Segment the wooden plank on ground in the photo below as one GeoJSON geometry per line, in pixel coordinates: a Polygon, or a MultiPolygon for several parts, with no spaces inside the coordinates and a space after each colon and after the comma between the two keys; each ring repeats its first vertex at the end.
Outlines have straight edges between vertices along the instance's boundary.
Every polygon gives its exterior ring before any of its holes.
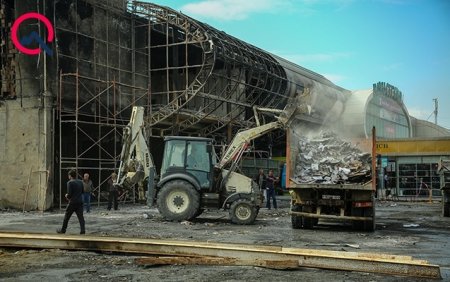
{"type": "Polygon", "coordinates": [[[239,244],[186,241],[112,237],[104,237],[88,235],[68,235],[2,232],[0,236],[0,246],[7,247],[50,249],[83,250],[142,254],[164,256],[205,257],[236,258],[240,260],[285,261],[296,260],[300,266],[304,267],[377,273],[439,279],[441,277],[439,266],[430,264],[423,260],[416,260],[408,256],[399,256],[387,254],[379,254],[306,249],[286,248],[279,246],[263,246],[239,244]]]}
{"type": "Polygon", "coordinates": [[[248,266],[256,266],[265,268],[281,270],[294,269],[299,268],[298,260],[262,260],[258,259],[252,260],[247,260],[234,258],[212,257],[185,257],[173,256],[167,257],[155,256],[150,257],[143,257],[135,259],[135,263],[139,265],[149,266],[166,265],[205,265],[248,266]]]}

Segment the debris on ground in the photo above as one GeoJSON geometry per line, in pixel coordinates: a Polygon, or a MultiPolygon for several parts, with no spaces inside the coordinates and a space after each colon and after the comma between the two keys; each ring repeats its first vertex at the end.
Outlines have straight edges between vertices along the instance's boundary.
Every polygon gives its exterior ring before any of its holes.
{"type": "Polygon", "coordinates": [[[184,220],[186,221],[182,221],[180,224],[188,226],[189,225],[194,225],[194,223],[190,221],[184,220]]]}
{"type": "Polygon", "coordinates": [[[144,219],[148,219],[152,217],[149,213],[144,213],[143,216],[144,219]]]}
{"type": "MultiPolygon", "coordinates": [[[[378,228],[374,234],[353,230],[351,224],[339,225],[324,220],[320,227],[312,230],[301,230],[291,229],[290,206],[290,196],[277,197],[278,211],[261,208],[254,225],[236,225],[228,222],[228,210],[212,210],[193,220],[195,226],[184,226],[174,221],[164,221],[155,207],[150,209],[144,205],[135,205],[123,204],[120,213],[111,213],[106,218],[100,214],[105,210],[100,208],[89,214],[87,222],[88,235],[80,236],[77,218],[73,217],[65,237],[78,237],[86,241],[86,236],[97,235],[101,237],[141,238],[171,240],[190,240],[211,243],[231,243],[249,245],[272,245],[290,248],[325,249],[338,252],[342,247],[348,251],[384,253],[409,256],[413,254],[432,263],[440,265],[444,281],[449,279],[450,273],[446,267],[450,254],[450,248],[445,248],[435,242],[447,242],[450,228],[448,218],[441,217],[441,203],[411,202],[398,201],[395,208],[389,207],[392,202],[377,203],[377,227],[386,224],[387,228],[378,228]],[[360,245],[360,249],[343,246],[311,246],[328,243],[360,245]],[[402,224],[420,224],[419,228],[404,228],[402,224]],[[152,219],[143,219],[144,212],[150,214],[152,219]],[[274,220],[272,213],[279,213],[279,220],[274,220]],[[417,229],[421,232],[410,232],[417,229]],[[133,221],[133,225],[126,224],[133,221]]],[[[32,279],[52,281],[61,281],[100,280],[100,276],[105,276],[108,281],[122,281],[124,273],[129,273],[129,280],[147,281],[150,273],[153,280],[176,281],[220,281],[224,280],[235,281],[274,281],[296,280],[319,281],[360,281],[362,274],[367,281],[398,281],[403,279],[397,276],[383,276],[358,272],[345,272],[310,268],[306,271],[277,271],[252,267],[199,265],[195,266],[183,265],[148,268],[138,267],[134,262],[134,258],[144,256],[142,253],[125,255],[126,263],[112,265],[111,258],[121,256],[116,252],[97,252],[50,250],[28,253],[20,252],[14,255],[18,248],[0,248],[0,280],[11,281],[28,281],[32,279]]],[[[0,213],[0,224],[5,231],[48,233],[60,226],[64,211],[59,210],[50,212],[10,213],[0,213]]],[[[95,244],[87,241],[91,247],[95,244]]]]}
{"type": "Polygon", "coordinates": [[[417,224],[403,224],[403,227],[408,228],[414,227],[418,227],[421,225],[417,224]]]}
{"type": "Polygon", "coordinates": [[[351,244],[343,243],[345,244],[339,243],[324,243],[320,244],[306,244],[306,246],[322,246],[339,247],[348,247],[358,249],[360,248],[360,245],[358,244],[351,244]]]}

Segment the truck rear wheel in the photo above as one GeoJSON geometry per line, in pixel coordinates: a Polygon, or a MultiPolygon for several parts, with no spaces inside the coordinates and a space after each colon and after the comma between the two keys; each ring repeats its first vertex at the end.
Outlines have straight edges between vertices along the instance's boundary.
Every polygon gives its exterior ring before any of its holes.
{"type": "MultiPolygon", "coordinates": [[[[302,218],[304,217],[292,214],[291,216],[291,220],[292,228],[295,229],[301,229],[302,227],[302,218]]],[[[300,212],[302,211],[302,207],[299,205],[293,205],[291,209],[291,211],[296,212],[300,212]]]]}
{"type": "Polygon", "coordinates": [[[444,203],[443,201],[442,206],[442,213],[443,217],[450,217],[450,203],[444,203]]]}
{"type": "Polygon", "coordinates": [[[450,203],[443,203],[443,217],[450,217],[450,203]]]}
{"type": "Polygon", "coordinates": [[[363,221],[361,220],[354,220],[352,223],[353,229],[358,230],[362,230],[371,232],[375,231],[375,227],[376,225],[375,220],[374,207],[370,207],[366,208],[353,208],[352,211],[352,216],[354,216],[370,218],[371,219],[363,221]]]}
{"type": "MultiPolygon", "coordinates": [[[[355,230],[363,230],[364,228],[364,222],[360,220],[353,220],[352,223],[352,228],[355,230]]],[[[363,209],[361,208],[352,208],[351,212],[351,216],[362,217],[363,215],[363,209]]]]}
{"type": "MultiPolygon", "coordinates": [[[[318,224],[316,223],[317,219],[316,218],[308,217],[303,217],[303,227],[306,229],[312,229],[315,224],[318,224]]],[[[312,213],[313,211],[313,207],[311,206],[303,206],[303,211],[308,213],[312,213]]]]}
{"type": "Polygon", "coordinates": [[[450,217],[450,191],[448,190],[442,190],[442,216],[445,217],[450,217]]]}
{"type": "Polygon", "coordinates": [[[364,229],[365,231],[374,232],[376,228],[375,215],[375,206],[372,207],[364,209],[364,216],[366,217],[370,217],[371,219],[372,220],[365,221],[364,224],[364,229]]]}
{"type": "Polygon", "coordinates": [[[195,217],[199,214],[200,197],[199,194],[192,185],[185,181],[179,180],[173,180],[175,181],[170,181],[165,184],[160,191],[157,198],[158,209],[161,215],[167,220],[176,221],[189,220],[195,217]]]}
{"type": "Polygon", "coordinates": [[[256,206],[252,204],[249,200],[243,199],[238,199],[231,204],[230,209],[230,217],[232,222],[236,224],[245,225],[254,223],[255,219],[257,215],[257,210],[256,206]]]}

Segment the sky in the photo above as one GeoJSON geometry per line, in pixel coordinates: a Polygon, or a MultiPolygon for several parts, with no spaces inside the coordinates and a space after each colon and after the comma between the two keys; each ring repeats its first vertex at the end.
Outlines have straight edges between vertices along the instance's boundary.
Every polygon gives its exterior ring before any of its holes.
{"type": "Polygon", "coordinates": [[[450,129],[450,0],[186,0],[153,0],[148,2],[170,7],[247,42],[325,76],[336,84],[346,89],[355,90],[372,88],[372,84],[381,81],[395,86],[403,93],[405,105],[412,116],[434,122],[434,98],[438,98],[438,124],[450,129]]]}

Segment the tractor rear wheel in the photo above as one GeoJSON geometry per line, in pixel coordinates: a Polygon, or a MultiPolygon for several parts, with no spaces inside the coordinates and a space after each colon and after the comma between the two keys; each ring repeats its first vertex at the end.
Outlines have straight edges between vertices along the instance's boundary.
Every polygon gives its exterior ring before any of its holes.
{"type": "Polygon", "coordinates": [[[200,195],[190,183],[182,180],[175,180],[166,183],[161,189],[157,197],[157,201],[158,209],[161,214],[166,220],[177,221],[189,220],[199,215],[200,195]]]}

